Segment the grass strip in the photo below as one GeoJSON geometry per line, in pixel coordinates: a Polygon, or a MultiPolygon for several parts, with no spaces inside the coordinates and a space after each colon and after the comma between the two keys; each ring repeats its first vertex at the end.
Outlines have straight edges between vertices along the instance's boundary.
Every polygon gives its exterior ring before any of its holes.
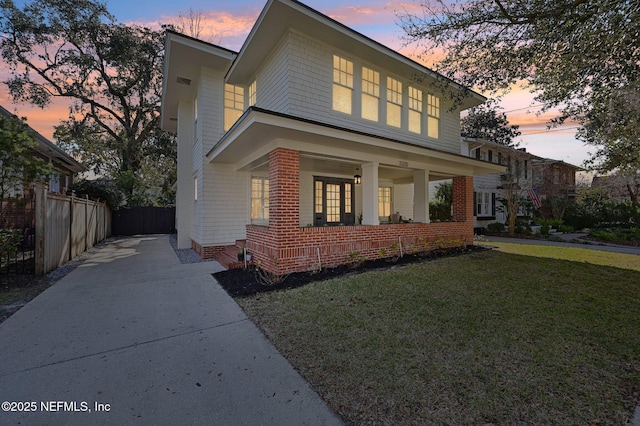
{"type": "Polygon", "coordinates": [[[497,247],[501,251],[509,253],[527,256],[565,260],[575,262],[580,262],[640,271],[640,256],[632,254],[618,253],[584,248],[543,245],[522,244],[503,242],[488,242],[487,246],[497,247]]]}

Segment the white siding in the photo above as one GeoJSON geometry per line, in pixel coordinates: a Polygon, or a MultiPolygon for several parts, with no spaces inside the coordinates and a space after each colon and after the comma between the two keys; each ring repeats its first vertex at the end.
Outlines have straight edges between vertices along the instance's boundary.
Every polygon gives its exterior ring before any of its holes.
{"type": "Polygon", "coordinates": [[[233,165],[219,164],[206,164],[204,170],[203,199],[200,203],[204,219],[203,220],[201,239],[199,240],[200,244],[208,246],[215,245],[231,245],[238,239],[244,239],[246,235],[246,226],[250,221],[249,214],[250,192],[250,175],[245,172],[235,172],[233,165]]]}
{"type": "Polygon", "coordinates": [[[289,42],[285,36],[269,56],[259,71],[257,77],[257,95],[256,106],[269,110],[286,114],[289,114],[289,52],[288,48],[289,42]]]}
{"type": "MultiPolygon", "coordinates": [[[[227,232],[233,229],[237,230],[237,224],[223,222],[228,218],[218,210],[220,205],[224,209],[225,204],[232,205],[237,204],[227,198],[239,191],[234,185],[239,179],[228,178],[229,172],[223,171],[217,172],[217,167],[207,163],[205,156],[223,134],[224,74],[203,67],[198,84],[198,117],[193,155],[193,177],[198,179],[198,200],[194,202],[194,218],[192,226],[192,237],[195,241],[204,246],[214,245],[228,238],[227,232]],[[222,187],[225,182],[232,182],[228,187],[222,187]]],[[[230,240],[240,239],[245,234],[244,227],[239,236],[230,240]]],[[[242,206],[242,211],[246,211],[246,206],[242,206]]]]}
{"type": "MultiPolygon", "coordinates": [[[[402,78],[386,69],[360,61],[356,58],[346,55],[344,57],[354,62],[355,76],[354,114],[347,115],[332,110],[332,57],[334,53],[340,55],[340,51],[330,46],[293,31],[288,34],[288,42],[282,42],[278,48],[289,47],[289,54],[279,53],[280,63],[288,62],[289,91],[289,106],[278,110],[293,115],[352,129],[455,153],[460,153],[460,135],[459,112],[448,112],[451,104],[441,99],[440,138],[435,139],[409,132],[406,127],[399,129],[385,125],[383,119],[386,109],[383,101],[380,112],[381,121],[377,123],[361,118],[359,97],[361,82],[361,67],[365,65],[381,73],[381,94],[383,100],[387,74],[396,78],[402,78]]],[[[425,94],[431,92],[427,86],[420,86],[411,81],[412,76],[406,76],[402,81],[405,98],[408,85],[410,84],[421,89],[425,94]]],[[[423,129],[426,133],[426,110],[425,108],[423,129]]],[[[407,99],[405,99],[403,109],[407,109],[407,99]]],[[[279,70],[280,75],[287,74],[279,70]]],[[[263,87],[258,90],[269,90],[263,87]]],[[[280,88],[286,87],[281,83],[280,88]]]]}
{"type": "Polygon", "coordinates": [[[413,219],[413,207],[414,191],[414,187],[413,183],[409,184],[397,184],[393,186],[393,190],[394,198],[393,208],[395,212],[399,212],[403,220],[413,219]]]}

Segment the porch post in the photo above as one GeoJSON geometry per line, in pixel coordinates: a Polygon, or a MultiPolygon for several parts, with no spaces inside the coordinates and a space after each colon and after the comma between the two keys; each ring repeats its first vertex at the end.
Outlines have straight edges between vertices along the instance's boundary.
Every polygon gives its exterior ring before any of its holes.
{"type": "Polygon", "coordinates": [[[430,223],[429,212],[429,170],[419,170],[414,173],[413,179],[414,181],[414,205],[413,207],[414,221],[420,223],[430,223]]]}
{"type": "Polygon", "coordinates": [[[458,176],[453,179],[453,217],[455,221],[462,222],[469,222],[473,225],[473,176],[458,176]]]}
{"type": "Polygon", "coordinates": [[[299,228],[300,216],[299,175],[300,167],[299,162],[300,160],[298,151],[282,148],[277,148],[269,153],[269,227],[278,232],[286,229],[299,228]]]}
{"type": "Polygon", "coordinates": [[[363,174],[362,178],[363,216],[363,225],[379,225],[378,200],[378,168],[379,164],[376,162],[370,162],[362,165],[363,174]]]}

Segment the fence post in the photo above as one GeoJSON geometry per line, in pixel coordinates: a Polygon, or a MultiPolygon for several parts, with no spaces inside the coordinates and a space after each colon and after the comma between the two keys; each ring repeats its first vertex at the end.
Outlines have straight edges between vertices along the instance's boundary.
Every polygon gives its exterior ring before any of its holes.
{"type": "Polygon", "coordinates": [[[73,260],[73,244],[74,246],[73,237],[74,212],[75,200],[75,191],[72,190],[70,200],[70,209],[69,232],[69,249],[68,260],[73,260]]]}
{"type": "Polygon", "coordinates": [[[38,276],[44,275],[45,271],[45,249],[46,215],[47,189],[45,184],[39,182],[35,184],[35,275],[38,276]]]}
{"type": "Polygon", "coordinates": [[[88,250],[88,246],[88,242],[87,244],[88,238],[88,200],[88,196],[89,195],[85,194],[85,201],[84,199],[85,205],[85,216],[84,237],[84,248],[83,252],[88,250]]]}

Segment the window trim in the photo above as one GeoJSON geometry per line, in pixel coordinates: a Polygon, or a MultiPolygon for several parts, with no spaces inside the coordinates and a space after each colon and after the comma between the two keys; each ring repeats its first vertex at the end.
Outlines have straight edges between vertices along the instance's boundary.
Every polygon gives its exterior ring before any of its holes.
{"type": "Polygon", "coordinates": [[[378,185],[378,218],[383,222],[389,220],[390,220],[390,215],[393,214],[393,186],[378,185]],[[387,215],[383,214],[383,211],[381,211],[381,204],[386,203],[386,201],[381,200],[381,190],[388,190],[388,210],[389,214],[387,215]],[[381,220],[381,218],[385,218],[384,221],[381,220]]]}
{"type": "MultiPolygon", "coordinates": [[[[333,53],[332,75],[332,109],[333,111],[349,115],[353,115],[354,99],[354,79],[354,62],[342,56],[333,53]],[[339,104],[337,104],[336,91],[338,89],[343,90],[347,89],[349,93],[348,104],[348,111],[338,108],[339,104]],[[343,62],[346,68],[343,71],[343,62]]],[[[345,95],[345,101],[347,98],[345,95]]]]}
{"type": "Polygon", "coordinates": [[[388,75],[386,81],[387,82],[386,89],[386,106],[387,110],[386,119],[386,124],[391,127],[403,129],[402,111],[404,107],[403,102],[403,84],[400,80],[388,75]],[[398,125],[390,123],[390,106],[399,108],[398,125]],[[398,83],[396,84],[389,84],[391,83],[398,83]],[[394,86],[396,87],[389,87],[394,86]]]}
{"type": "Polygon", "coordinates": [[[241,86],[225,83],[224,92],[223,124],[223,129],[226,133],[234,125],[244,112],[245,108],[245,88],[241,86]],[[228,98],[227,94],[232,94],[232,96],[228,98]],[[232,103],[234,105],[228,105],[228,101],[232,103]],[[229,88],[233,88],[233,90],[228,90],[229,88]],[[231,112],[234,116],[230,116],[231,112]],[[231,121],[233,118],[233,124],[231,121]]]}
{"type": "Polygon", "coordinates": [[[270,205],[269,200],[270,200],[269,193],[269,176],[252,175],[250,181],[250,219],[253,224],[269,224],[269,209],[270,205]],[[254,189],[253,191],[254,180],[260,180],[260,185],[261,197],[254,197],[254,189]],[[253,206],[254,200],[260,200],[260,217],[254,217],[253,206]]]}
{"type": "Polygon", "coordinates": [[[362,82],[361,91],[361,118],[369,121],[378,122],[380,121],[380,90],[381,86],[380,81],[380,72],[379,72],[364,65],[362,67],[361,84],[362,82]],[[376,106],[375,119],[367,117],[365,117],[365,97],[375,99],[376,106]],[[373,81],[366,79],[370,77],[374,78],[373,81]]]}
{"type": "Polygon", "coordinates": [[[412,133],[418,134],[422,134],[423,124],[422,126],[423,114],[423,104],[424,94],[423,90],[417,88],[413,86],[409,85],[408,88],[408,115],[407,130],[412,133]],[[412,112],[418,114],[418,119],[417,121],[419,128],[417,131],[411,129],[412,125],[412,112]],[[414,91],[419,97],[412,96],[414,91]],[[411,106],[415,105],[416,107],[411,106]]]}
{"type": "Polygon", "coordinates": [[[435,139],[439,139],[440,135],[441,109],[441,102],[440,98],[428,92],[427,97],[427,136],[435,139]],[[431,125],[435,122],[435,127],[431,125]],[[433,99],[435,102],[431,103],[433,99]]]}
{"type": "Polygon", "coordinates": [[[479,220],[495,220],[496,216],[496,193],[489,191],[474,191],[474,216],[479,220]],[[484,202],[488,200],[488,204],[484,202]]]}

